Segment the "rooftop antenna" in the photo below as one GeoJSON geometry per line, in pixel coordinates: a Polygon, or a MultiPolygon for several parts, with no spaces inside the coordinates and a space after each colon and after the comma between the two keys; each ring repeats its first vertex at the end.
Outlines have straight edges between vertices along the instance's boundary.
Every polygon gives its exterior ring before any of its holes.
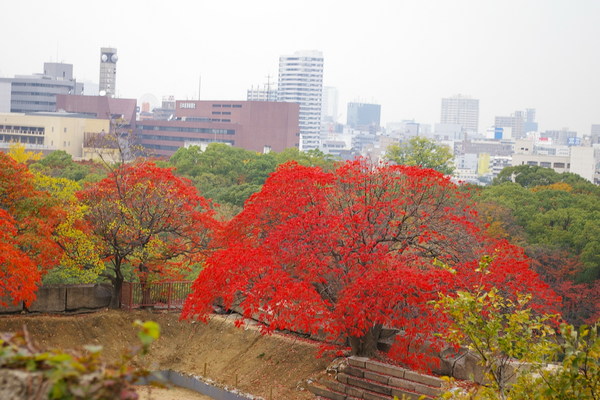
{"type": "Polygon", "coordinates": [[[271,75],[269,74],[267,75],[266,94],[266,101],[270,101],[271,83],[271,75]]]}
{"type": "Polygon", "coordinates": [[[201,74],[199,74],[198,92],[198,100],[200,100],[201,86],[201,74]]]}

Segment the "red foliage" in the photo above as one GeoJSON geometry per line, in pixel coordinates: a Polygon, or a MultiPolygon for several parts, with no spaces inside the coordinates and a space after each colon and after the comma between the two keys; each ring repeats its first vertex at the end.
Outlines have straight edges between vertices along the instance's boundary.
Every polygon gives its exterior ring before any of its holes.
{"type": "Polygon", "coordinates": [[[24,301],[28,304],[35,299],[35,292],[43,274],[59,263],[62,251],[53,238],[54,230],[64,216],[63,212],[49,194],[35,189],[33,176],[24,165],[18,163],[5,154],[0,152],[0,304],[4,304],[3,297],[15,302],[24,301]]]}
{"type": "Polygon", "coordinates": [[[592,324],[600,320],[600,281],[581,283],[575,282],[576,276],[584,267],[577,257],[563,250],[552,250],[545,248],[532,248],[531,253],[533,269],[537,271],[545,282],[553,288],[556,293],[562,297],[561,312],[564,319],[573,325],[592,324]]]}
{"type": "MultiPolygon", "coordinates": [[[[445,323],[444,316],[435,311],[431,303],[439,294],[474,285],[477,260],[486,252],[498,248],[490,282],[501,284],[509,291],[546,290],[525,264],[515,261],[514,249],[504,243],[490,243],[479,229],[480,224],[467,196],[445,177],[434,170],[402,166],[373,166],[361,159],[341,165],[334,172],[324,172],[318,168],[302,167],[292,163],[280,167],[247,203],[243,211],[231,221],[221,239],[223,248],[212,256],[194,284],[193,291],[185,305],[182,316],[206,318],[216,300],[221,299],[226,307],[238,305],[246,316],[255,316],[266,323],[265,331],[282,328],[329,335],[330,340],[342,343],[349,338],[355,338],[366,347],[352,349],[358,352],[369,351],[366,339],[374,327],[385,326],[403,329],[392,353],[413,367],[429,362],[413,355],[426,344],[433,349],[437,340],[433,333],[442,331],[445,323]],[[434,258],[457,270],[456,274],[434,264],[434,258]]],[[[544,293],[544,299],[551,299],[551,293],[544,293]]]]}
{"type": "Polygon", "coordinates": [[[111,263],[114,275],[110,277],[118,283],[123,281],[122,268],[125,262],[133,266],[134,272],[144,281],[151,275],[160,279],[176,279],[193,264],[202,260],[217,224],[213,217],[214,213],[208,201],[199,195],[195,187],[186,179],[174,176],[171,169],[158,167],[149,162],[120,166],[106,178],[99,182],[88,186],[77,194],[82,203],[88,207],[85,219],[98,239],[99,251],[103,259],[111,263]]]}

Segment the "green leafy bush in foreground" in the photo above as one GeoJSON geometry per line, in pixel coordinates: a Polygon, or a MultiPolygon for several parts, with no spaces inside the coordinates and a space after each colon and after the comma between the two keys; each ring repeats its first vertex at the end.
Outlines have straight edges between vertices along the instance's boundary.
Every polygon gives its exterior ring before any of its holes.
{"type": "Polygon", "coordinates": [[[113,399],[122,400],[138,398],[133,385],[140,379],[148,376],[150,372],[143,368],[135,368],[130,363],[135,356],[147,354],[149,347],[154,340],[158,339],[161,330],[157,323],[150,321],[145,322],[137,321],[133,324],[138,328],[138,334],[141,344],[136,347],[124,351],[119,360],[113,363],[106,363],[101,360],[102,346],[85,346],[83,353],[67,352],[60,350],[53,350],[45,352],[39,351],[34,347],[26,329],[20,332],[0,334],[0,369],[7,369],[24,371],[34,374],[42,374],[42,385],[48,393],[46,399],[59,400],[90,400],[113,399]]]}

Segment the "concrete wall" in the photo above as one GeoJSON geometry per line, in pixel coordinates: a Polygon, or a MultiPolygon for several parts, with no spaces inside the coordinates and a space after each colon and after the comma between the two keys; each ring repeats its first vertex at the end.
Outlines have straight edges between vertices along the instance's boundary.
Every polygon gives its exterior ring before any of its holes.
{"type": "Polygon", "coordinates": [[[112,286],[105,284],[99,284],[95,285],[53,285],[40,287],[36,294],[37,298],[30,306],[26,307],[22,302],[16,305],[11,302],[4,300],[9,305],[0,308],[0,314],[26,312],[55,313],[91,310],[105,308],[109,306],[112,292],[112,286]]]}

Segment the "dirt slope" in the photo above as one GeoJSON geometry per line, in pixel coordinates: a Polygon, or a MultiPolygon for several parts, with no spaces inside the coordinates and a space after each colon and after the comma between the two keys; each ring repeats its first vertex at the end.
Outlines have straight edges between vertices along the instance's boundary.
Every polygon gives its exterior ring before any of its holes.
{"type": "Polygon", "coordinates": [[[298,390],[301,382],[310,377],[316,377],[323,373],[330,360],[316,358],[318,349],[315,343],[289,336],[277,335],[263,336],[253,328],[237,328],[233,326],[233,317],[216,316],[207,324],[200,323],[180,322],[177,314],[142,311],[131,312],[108,310],[96,313],[68,316],[61,315],[7,316],[0,317],[0,331],[13,331],[25,324],[34,339],[41,349],[60,348],[77,348],[85,344],[100,344],[104,346],[106,357],[116,357],[120,350],[138,342],[131,324],[136,319],[157,321],[161,326],[161,338],[153,345],[148,361],[152,369],[171,369],[209,378],[222,386],[235,387],[244,392],[270,400],[285,399],[296,400],[313,399],[312,395],[306,391],[298,390]]]}

